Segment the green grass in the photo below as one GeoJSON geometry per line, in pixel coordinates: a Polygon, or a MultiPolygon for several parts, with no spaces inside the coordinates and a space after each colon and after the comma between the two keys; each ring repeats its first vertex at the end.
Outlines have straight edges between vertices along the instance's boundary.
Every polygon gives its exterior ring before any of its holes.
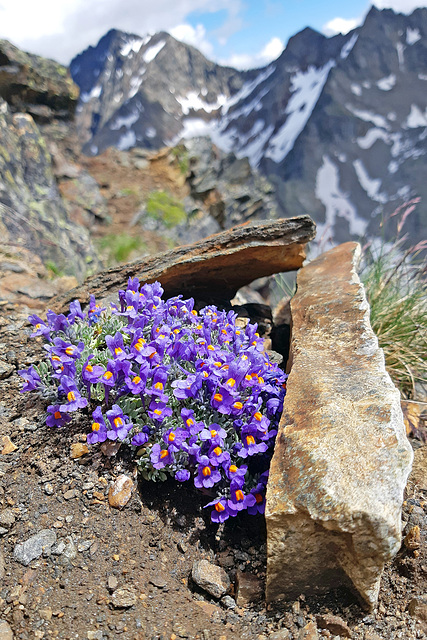
{"type": "Polygon", "coordinates": [[[105,260],[109,263],[119,263],[126,262],[133,251],[139,250],[144,251],[146,247],[145,243],[140,238],[124,233],[119,234],[109,234],[104,236],[97,241],[98,246],[103,255],[105,260]]]}
{"type": "Polygon", "coordinates": [[[427,381],[427,261],[421,257],[427,246],[427,242],[422,242],[406,251],[402,251],[402,241],[396,241],[392,248],[383,246],[377,254],[368,249],[364,255],[364,265],[361,275],[371,309],[371,324],[385,355],[386,367],[395,384],[405,397],[413,397],[415,381],[427,381]]]}
{"type": "Polygon", "coordinates": [[[146,205],[146,211],[148,215],[162,222],[168,229],[180,224],[186,221],[186,214],[182,203],[171,196],[171,195],[164,191],[152,191],[149,196],[146,205]]]}
{"type": "Polygon", "coordinates": [[[172,154],[177,161],[180,171],[183,175],[187,175],[189,170],[189,157],[188,152],[184,145],[178,145],[171,150],[172,154]]]}

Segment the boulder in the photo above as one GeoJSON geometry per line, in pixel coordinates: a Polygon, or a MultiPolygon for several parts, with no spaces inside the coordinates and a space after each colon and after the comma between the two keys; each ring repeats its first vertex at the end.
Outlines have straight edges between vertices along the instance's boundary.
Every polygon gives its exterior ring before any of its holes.
{"type": "Polygon", "coordinates": [[[356,271],[360,250],[359,244],[348,242],[329,251],[298,271],[298,291],[291,303],[293,325],[292,348],[293,362],[271,467],[266,502],[267,544],[267,573],[266,596],[268,601],[297,596],[301,593],[321,593],[342,585],[352,587],[369,609],[375,606],[384,565],[399,550],[401,539],[401,510],[404,489],[414,455],[405,434],[399,395],[385,369],[383,353],[369,323],[369,306],[356,271]]]}
{"type": "Polygon", "coordinates": [[[14,111],[24,111],[32,114],[34,118],[44,122],[55,117],[72,117],[79,97],[79,90],[72,80],[66,67],[52,60],[24,52],[5,40],[0,40],[0,97],[7,101],[14,111]]]}
{"type": "Polygon", "coordinates": [[[16,247],[24,247],[32,254],[40,257],[45,264],[49,262],[54,270],[78,277],[81,281],[89,269],[94,270],[98,268],[99,264],[86,229],[69,219],[53,175],[51,157],[47,150],[45,141],[32,117],[26,113],[12,113],[6,103],[0,97],[0,229],[3,243],[7,246],[16,247]]]}
{"type": "Polygon", "coordinates": [[[260,277],[280,272],[298,269],[302,264],[305,257],[305,244],[315,236],[315,226],[308,215],[268,222],[239,225],[229,230],[211,236],[192,245],[184,245],[170,251],[145,258],[141,260],[111,268],[101,273],[86,279],[85,283],[52,301],[52,308],[67,312],[70,301],[77,299],[85,303],[89,301],[89,295],[93,293],[99,300],[116,302],[118,289],[125,285],[129,277],[137,277],[143,282],[152,282],[159,280],[164,289],[166,297],[176,295],[181,293],[185,296],[201,296],[202,300],[231,300],[239,288],[260,277]]]}

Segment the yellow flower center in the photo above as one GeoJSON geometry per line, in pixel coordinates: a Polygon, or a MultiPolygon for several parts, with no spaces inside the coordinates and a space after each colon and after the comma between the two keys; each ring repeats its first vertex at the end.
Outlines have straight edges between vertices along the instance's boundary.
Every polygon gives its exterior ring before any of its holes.
{"type": "Polygon", "coordinates": [[[156,409],[152,412],[155,414],[159,416],[160,416],[162,412],[160,409],[156,409]]]}
{"type": "Polygon", "coordinates": [[[169,436],[168,437],[168,441],[171,442],[175,441],[176,437],[176,434],[174,432],[170,432],[169,436]]]}
{"type": "Polygon", "coordinates": [[[238,501],[243,501],[244,499],[244,495],[242,491],[241,490],[237,490],[235,493],[236,499],[238,501]]]}
{"type": "Polygon", "coordinates": [[[216,456],[218,456],[222,453],[222,449],[220,447],[216,447],[213,451],[214,452],[216,456]]]}
{"type": "Polygon", "coordinates": [[[239,468],[235,465],[230,465],[229,470],[231,473],[235,473],[238,469],[239,468]]]}
{"type": "Polygon", "coordinates": [[[225,508],[223,504],[219,502],[215,504],[215,510],[219,513],[225,510],[225,508]]]}
{"type": "Polygon", "coordinates": [[[247,445],[251,445],[255,444],[255,440],[253,436],[252,435],[248,435],[246,438],[247,445]]]}
{"type": "Polygon", "coordinates": [[[118,347],[116,348],[115,349],[115,354],[118,355],[124,351],[119,347],[118,347]]]}
{"type": "Polygon", "coordinates": [[[157,390],[163,390],[164,385],[162,384],[164,383],[158,382],[154,385],[154,388],[157,390]]]}
{"type": "Polygon", "coordinates": [[[263,416],[262,415],[260,412],[256,412],[254,415],[254,417],[257,421],[261,421],[263,416]]]}
{"type": "Polygon", "coordinates": [[[110,371],[107,371],[103,376],[106,380],[110,380],[113,375],[114,374],[110,371]]]}
{"type": "Polygon", "coordinates": [[[86,369],[88,372],[92,372],[93,371],[93,367],[92,366],[88,364],[86,367],[86,369]]]}
{"type": "Polygon", "coordinates": [[[208,350],[213,351],[214,349],[215,348],[211,345],[208,345],[207,348],[208,350]]]}
{"type": "Polygon", "coordinates": [[[236,383],[235,379],[231,378],[229,378],[226,383],[228,386],[233,387],[236,383]]]}
{"type": "Polygon", "coordinates": [[[211,437],[215,437],[217,435],[217,431],[213,429],[211,430],[210,431],[211,437]]]}
{"type": "Polygon", "coordinates": [[[96,422],[95,421],[92,425],[92,431],[99,431],[100,427],[100,423],[96,422]]]}
{"type": "Polygon", "coordinates": [[[234,408],[239,410],[243,408],[243,403],[239,401],[236,401],[233,405],[234,408]]]}
{"type": "Polygon", "coordinates": [[[214,396],[214,400],[218,402],[222,402],[223,398],[223,397],[220,393],[216,393],[214,396]]]}
{"type": "Polygon", "coordinates": [[[39,323],[38,322],[35,326],[36,329],[40,329],[41,328],[41,324],[39,323]]]}
{"type": "Polygon", "coordinates": [[[60,361],[61,360],[59,356],[54,355],[53,357],[52,355],[52,360],[56,361],[60,361]]]}
{"type": "Polygon", "coordinates": [[[192,418],[188,418],[186,421],[186,425],[189,427],[195,424],[193,419],[192,418]]]}
{"type": "Polygon", "coordinates": [[[119,417],[115,417],[113,422],[114,422],[115,427],[117,428],[121,425],[123,424],[123,420],[119,417]]]}
{"type": "Polygon", "coordinates": [[[69,402],[75,401],[75,395],[73,391],[71,391],[67,394],[67,398],[69,402]]]}
{"type": "Polygon", "coordinates": [[[71,346],[70,346],[65,349],[65,353],[68,355],[72,355],[74,352],[74,348],[71,346]]]}
{"type": "Polygon", "coordinates": [[[139,384],[141,382],[141,378],[139,376],[135,376],[132,380],[133,383],[135,384],[139,384]]]}

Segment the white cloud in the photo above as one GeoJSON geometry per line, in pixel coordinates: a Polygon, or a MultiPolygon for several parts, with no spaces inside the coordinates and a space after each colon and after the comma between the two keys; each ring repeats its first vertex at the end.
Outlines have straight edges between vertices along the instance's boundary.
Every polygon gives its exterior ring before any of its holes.
{"type": "Polygon", "coordinates": [[[208,57],[213,57],[213,44],[206,39],[206,30],[203,25],[199,24],[195,28],[189,24],[183,23],[172,28],[168,31],[174,38],[187,44],[192,45],[208,57]]]}
{"type": "Polygon", "coordinates": [[[221,60],[221,63],[240,69],[248,69],[265,66],[272,61],[278,58],[284,48],[284,43],[279,37],[273,37],[263,48],[262,50],[254,54],[235,54],[225,60],[221,60]]]}
{"type": "Polygon", "coordinates": [[[322,30],[324,34],[329,36],[334,35],[340,33],[345,34],[352,30],[361,24],[360,18],[348,19],[337,17],[328,22],[323,26],[322,30]]]}
{"type": "Polygon", "coordinates": [[[231,33],[238,25],[242,8],[242,0],[215,0],[215,4],[208,0],[121,0],[0,0],[0,38],[8,39],[22,49],[52,58],[67,64],[72,57],[90,45],[94,45],[109,29],[113,28],[141,35],[162,30],[168,31],[185,22],[187,16],[193,12],[215,12],[226,10],[227,14],[223,27],[225,37],[231,33]]]}
{"type": "Polygon", "coordinates": [[[417,8],[426,7],[427,5],[426,0],[376,0],[372,3],[379,9],[387,8],[391,8],[397,13],[409,14],[410,13],[417,8]]]}

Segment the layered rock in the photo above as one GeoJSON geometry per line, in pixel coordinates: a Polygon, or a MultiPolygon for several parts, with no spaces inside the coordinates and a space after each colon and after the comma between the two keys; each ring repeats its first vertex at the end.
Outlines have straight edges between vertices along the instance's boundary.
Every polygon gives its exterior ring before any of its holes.
{"type": "Polygon", "coordinates": [[[83,285],[74,289],[52,302],[54,309],[67,311],[69,303],[76,298],[85,303],[89,301],[89,295],[93,294],[99,299],[109,299],[116,301],[118,289],[124,286],[129,277],[137,277],[144,282],[160,281],[167,297],[180,294],[199,297],[203,300],[231,300],[239,288],[260,277],[276,273],[298,269],[303,263],[305,256],[305,246],[315,236],[315,225],[307,215],[294,218],[284,219],[270,222],[241,225],[214,235],[198,243],[179,247],[173,250],[110,269],[87,279],[83,285]]]}
{"type": "Polygon", "coordinates": [[[3,243],[9,247],[13,254],[13,247],[24,247],[31,253],[40,257],[44,263],[50,262],[56,272],[73,275],[82,280],[89,270],[96,270],[99,265],[86,229],[70,220],[68,216],[56,184],[52,170],[52,161],[46,147],[46,143],[33,119],[29,114],[19,113],[12,114],[4,101],[0,99],[0,138],[2,142],[0,149],[0,226],[3,243]]]}
{"type": "Polygon", "coordinates": [[[298,291],[292,301],[293,334],[292,341],[292,367],[288,382],[288,389],[271,467],[267,496],[266,514],[268,545],[266,597],[268,601],[324,591],[344,584],[356,591],[369,608],[375,605],[384,564],[399,550],[401,535],[401,510],[403,492],[412,462],[412,450],[406,438],[398,393],[385,369],[383,353],[369,324],[369,309],[362,286],[355,270],[361,248],[355,243],[346,243],[324,254],[298,272],[298,291]]]}
{"type": "Polygon", "coordinates": [[[10,104],[15,111],[22,111],[30,113],[37,119],[44,121],[49,120],[53,117],[63,117],[68,118],[73,115],[79,95],[79,90],[72,80],[66,67],[52,60],[24,52],[5,40],[0,40],[0,97],[10,104]]]}

